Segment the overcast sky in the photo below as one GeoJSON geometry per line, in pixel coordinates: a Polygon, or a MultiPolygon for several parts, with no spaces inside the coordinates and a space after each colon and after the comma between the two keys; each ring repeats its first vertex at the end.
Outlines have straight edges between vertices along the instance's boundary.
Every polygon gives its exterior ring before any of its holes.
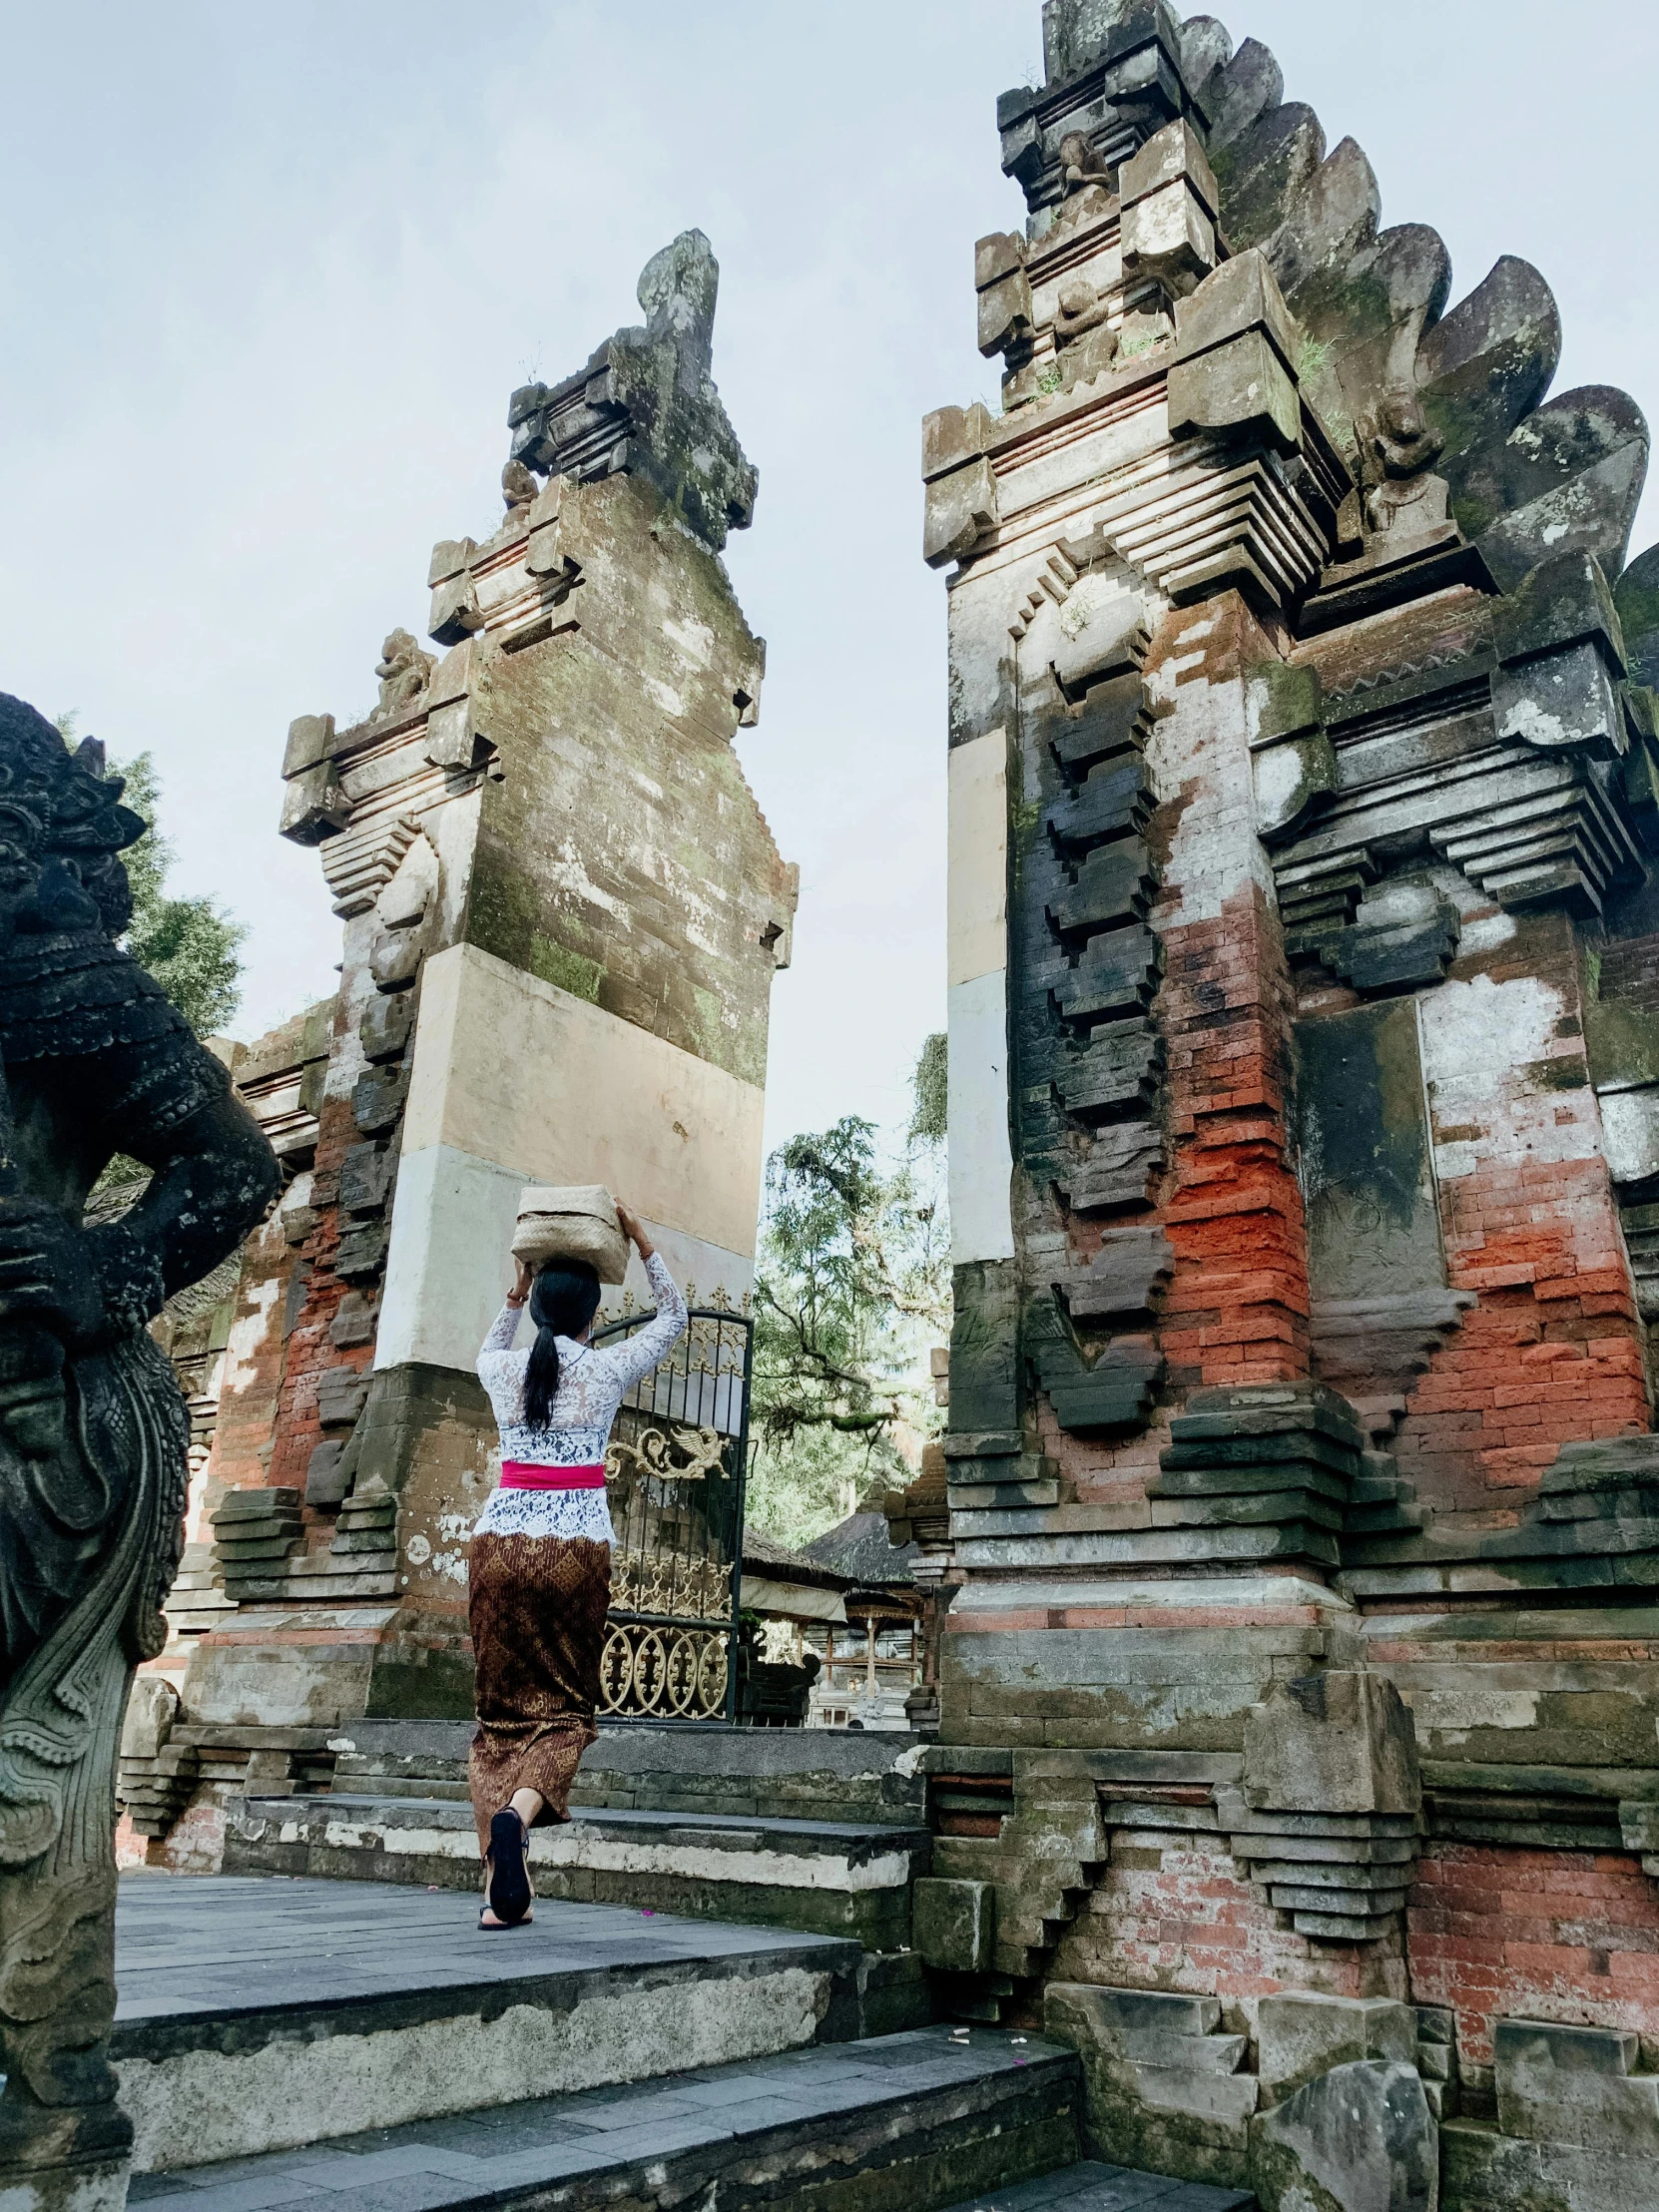
{"type": "MultiPolygon", "coordinates": [[[[632,288],[645,259],[688,225],[709,234],[723,269],[714,373],[761,481],[755,524],[728,552],[738,591],[771,656],[760,728],[743,734],[743,764],[785,853],[803,866],[796,964],[774,991],[770,1139],[853,1110],[896,1121],[919,1040],[943,1018],[943,585],[919,563],[918,417],[991,390],[992,372],[973,349],[972,241],[1020,220],[1020,195],[998,172],[994,96],[1040,75],[1039,0],[707,0],[600,5],[350,0],[348,5],[76,5],[8,8],[0,421],[5,688],[54,713],[73,707],[115,753],[154,752],[181,860],[174,887],[213,894],[252,925],[241,1033],[248,1036],[330,989],[339,940],[314,855],[276,838],[281,737],[295,713],[333,711],[342,725],[372,702],[378,641],[395,624],[422,633],[431,542],[495,526],[509,389],[572,371],[617,324],[637,318],[632,288]]],[[[1458,297],[1506,251],[1534,260],[1558,292],[1567,338],[1557,387],[1610,381],[1659,412],[1651,135],[1659,8],[1639,0],[1256,0],[1226,22],[1269,43],[1334,143],[1352,132],[1374,160],[1388,222],[1432,222],[1451,248],[1458,297]]],[[[1651,498],[1634,543],[1659,536],[1651,498]]]]}

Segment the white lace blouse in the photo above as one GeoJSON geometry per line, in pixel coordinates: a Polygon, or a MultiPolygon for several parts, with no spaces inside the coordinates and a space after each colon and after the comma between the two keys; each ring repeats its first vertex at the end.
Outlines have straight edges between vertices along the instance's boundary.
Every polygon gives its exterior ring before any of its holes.
{"type": "MultiPolygon", "coordinates": [[[[503,1459],[539,1466],[589,1466],[602,1464],[616,1414],[624,1395],[656,1368],[680,1338],[687,1325],[687,1305],[661,1257],[654,1253],[644,1266],[657,1303],[656,1318],[631,1337],[597,1349],[560,1337],[560,1381],[547,1425],[532,1428],[523,1421],[522,1395],[530,1350],[512,1349],[523,1309],[507,1304],[491,1328],[478,1357],[477,1371],[498,1421],[503,1459]]],[[[498,1485],[487,1501],[473,1531],[614,1542],[604,1489],[503,1489],[498,1485]]]]}

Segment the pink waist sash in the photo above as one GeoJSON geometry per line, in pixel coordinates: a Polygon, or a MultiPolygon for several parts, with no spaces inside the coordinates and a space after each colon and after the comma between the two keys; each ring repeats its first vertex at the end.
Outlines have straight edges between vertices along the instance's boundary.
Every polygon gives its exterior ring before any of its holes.
{"type": "Polygon", "coordinates": [[[604,1490],[605,1472],[603,1465],[569,1466],[543,1465],[503,1460],[500,1487],[508,1489],[553,1490],[604,1490]]]}

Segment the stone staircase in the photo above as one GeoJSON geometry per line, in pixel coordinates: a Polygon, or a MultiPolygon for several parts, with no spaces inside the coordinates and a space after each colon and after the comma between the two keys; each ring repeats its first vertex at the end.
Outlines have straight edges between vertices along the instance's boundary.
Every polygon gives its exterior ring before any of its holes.
{"type": "Polygon", "coordinates": [[[119,1935],[122,1999],[112,2050],[138,2137],[131,2201],[157,2212],[231,2212],[350,2204],[359,2212],[458,2212],[461,2207],[627,2207],[647,2212],[719,2202],[723,2212],[1109,2212],[1144,2203],[1169,2212],[1248,2212],[1249,2195],[1079,2162],[1080,2068],[1069,2047],[1037,2037],[930,2022],[884,2033],[890,1991],[870,1986],[859,1944],[808,1933],[715,1925],[644,1911],[542,1901],[531,1927],[484,1936],[455,1895],[365,1883],[142,1874],[124,1882],[119,1935]]]}
{"type": "MultiPolygon", "coordinates": [[[[849,1938],[889,1961],[883,1970],[895,1986],[918,1970],[897,1963],[909,1946],[912,1884],[928,1870],[931,1851],[917,1751],[906,1759],[905,1743],[796,1730],[675,1731],[608,1729],[585,1760],[573,1795],[571,1824],[534,1831],[530,1856],[540,1896],[782,1928],[849,1938]]],[[[470,1723],[358,1721],[326,1735],[327,1772],[314,1784],[302,1753],[284,1752],[287,1765],[247,1755],[242,1791],[225,1796],[224,1873],[296,1876],[465,1890],[478,1886],[478,1851],[466,1781],[470,1723]]]]}
{"type": "MultiPolygon", "coordinates": [[[[538,1896],[841,1936],[877,1953],[899,1954],[909,1945],[911,1883],[928,1868],[932,1840],[926,1828],[592,1807],[575,1809],[570,1824],[533,1831],[529,1853],[538,1896]]],[[[224,1856],[225,1873],[305,1876],[476,1891],[479,1879],[478,1847],[470,1803],[435,1798],[346,1794],[335,1791],[325,1796],[248,1796],[230,1806],[224,1856]]]]}

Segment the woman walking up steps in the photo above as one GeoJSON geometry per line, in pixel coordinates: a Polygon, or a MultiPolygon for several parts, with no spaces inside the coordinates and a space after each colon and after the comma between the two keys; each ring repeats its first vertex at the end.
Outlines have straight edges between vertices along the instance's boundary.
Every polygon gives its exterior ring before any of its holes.
{"type": "Polygon", "coordinates": [[[514,1288],[480,1351],[478,1369],[502,1437],[502,1475],[474,1528],[471,1546],[469,1620],[475,1662],[477,1727],[470,1754],[470,1791],[485,1870],[481,1929],[521,1926],[532,1917],[527,1848],[530,1827],[567,1820],[569,1791],[583,1752],[597,1737],[594,1721],[609,1597],[612,1532],[605,1492],[604,1457],[622,1397],[663,1360],[687,1327],[685,1301],[635,1215],[618,1203],[617,1220],[641,1257],[658,1307],[656,1318],[632,1338],[596,1351],[588,1342],[600,1300],[600,1275],[587,1261],[554,1259],[535,1272],[521,1259],[514,1288]],[[528,1350],[512,1349],[526,1302],[537,1333],[528,1350]]]}

